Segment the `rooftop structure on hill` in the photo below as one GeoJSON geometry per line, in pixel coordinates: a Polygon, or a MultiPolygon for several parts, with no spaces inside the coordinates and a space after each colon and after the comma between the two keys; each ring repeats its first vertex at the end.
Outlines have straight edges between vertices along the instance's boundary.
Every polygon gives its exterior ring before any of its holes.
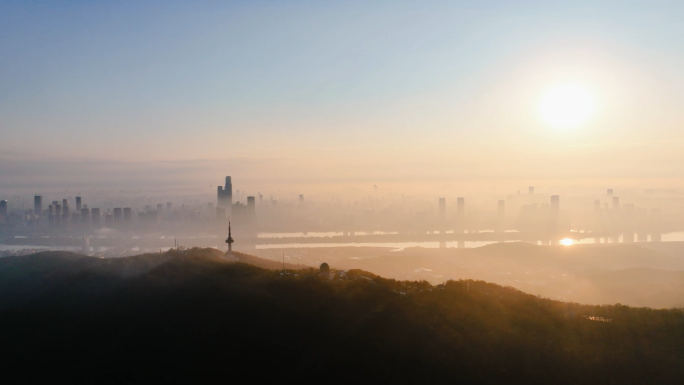
{"type": "Polygon", "coordinates": [[[327,277],[330,275],[330,268],[328,264],[329,263],[323,262],[320,266],[320,275],[327,277]]]}

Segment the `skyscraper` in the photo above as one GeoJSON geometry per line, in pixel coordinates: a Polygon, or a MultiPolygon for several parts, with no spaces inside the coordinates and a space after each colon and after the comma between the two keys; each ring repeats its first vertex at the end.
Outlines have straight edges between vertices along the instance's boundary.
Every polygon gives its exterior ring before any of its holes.
{"type": "Polygon", "coordinates": [[[63,199],[62,202],[62,222],[66,225],[68,222],[70,218],[70,210],[69,206],[68,199],[63,199]]]}
{"type": "Polygon", "coordinates": [[[247,197],[248,219],[248,223],[252,225],[256,223],[255,202],[255,197],[253,196],[249,196],[247,197]]]}
{"type": "Polygon", "coordinates": [[[497,215],[499,219],[503,219],[505,216],[505,201],[503,200],[499,200],[498,202],[497,211],[497,215]]]}
{"type": "Polygon", "coordinates": [[[42,209],[43,211],[42,204],[42,196],[40,195],[35,195],[34,198],[34,211],[35,215],[39,217],[42,216],[42,209]]]}
{"type": "Polygon", "coordinates": [[[613,209],[618,209],[620,207],[619,198],[620,197],[613,197],[613,209]]]}
{"type": "Polygon", "coordinates": [[[55,225],[59,226],[61,223],[62,207],[59,201],[53,201],[51,207],[52,205],[53,211],[53,220],[55,225]]]}
{"type": "Polygon", "coordinates": [[[445,198],[439,198],[439,204],[438,208],[439,212],[439,219],[442,225],[446,218],[446,202],[445,198]]]}
{"type": "Polygon", "coordinates": [[[225,208],[229,217],[231,213],[232,199],[232,182],[230,176],[226,176],[225,181],[225,187],[218,186],[217,191],[217,207],[225,208]]]}
{"type": "Polygon", "coordinates": [[[458,197],[457,200],[457,207],[456,214],[458,219],[460,220],[464,218],[465,214],[465,208],[464,197],[458,197]]]}
{"type": "Polygon", "coordinates": [[[113,211],[113,219],[114,223],[119,223],[122,221],[123,217],[122,212],[122,208],[114,208],[113,211]]]}
{"type": "Polygon", "coordinates": [[[100,223],[100,209],[98,208],[92,208],[91,211],[91,217],[92,225],[97,227],[100,223]]]}
{"type": "Polygon", "coordinates": [[[613,189],[607,189],[607,195],[609,196],[613,196],[613,189]]]}
{"type": "Polygon", "coordinates": [[[8,201],[6,200],[0,200],[0,216],[5,219],[7,219],[8,211],[8,201]]]}
{"type": "Polygon", "coordinates": [[[528,193],[529,195],[533,195],[534,193],[534,186],[529,186],[528,189],[528,193]]]}
{"type": "Polygon", "coordinates": [[[301,195],[300,193],[299,198],[299,203],[300,205],[304,203],[304,195],[301,195]]]}
{"type": "Polygon", "coordinates": [[[80,212],[82,208],[82,203],[81,198],[82,197],[79,196],[75,197],[76,211],[80,212]]]}
{"type": "Polygon", "coordinates": [[[123,208],[123,219],[124,223],[129,224],[133,223],[132,222],[132,210],[129,206],[128,208],[123,208]]]}

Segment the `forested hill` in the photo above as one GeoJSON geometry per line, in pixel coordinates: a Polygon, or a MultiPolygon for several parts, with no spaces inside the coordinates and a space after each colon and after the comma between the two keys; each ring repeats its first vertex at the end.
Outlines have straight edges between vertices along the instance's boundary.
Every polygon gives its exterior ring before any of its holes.
{"type": "MultiPolygon", "coordinates": [[[[587,306],[552,301],[482,281],[452,281],[436,287],[423,282],[403,282],[384,279],[359,270],[327,278],[308,268],[297,270],[269,270],[245,263],[228,261],[211,249],[194,249],[111,260],[103,260],[66,253],[47,253],[0,259],[0,361],[5,369],[0,374],[3,383],[45,383],[63,380],[86,383],[226,383],[293,380],[302,383],[467,383],[584,384],[680,383],[684,375],[684,318],[681,310],[640,309],[623,306],[587,306]]],[[[275,269],[274,262],[245,256],[241,260],[275,269]]]]}

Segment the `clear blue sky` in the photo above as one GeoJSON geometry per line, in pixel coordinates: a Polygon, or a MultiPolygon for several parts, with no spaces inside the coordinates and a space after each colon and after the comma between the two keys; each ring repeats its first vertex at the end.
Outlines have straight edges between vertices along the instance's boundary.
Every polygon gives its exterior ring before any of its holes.
{"type": "Polygon", "coordinates": [[[577,177],[589,162],[600,163],[609,158],[623,163],[596,168],[597,176],[616,173],[624,177],[640,177],[657,168],[666,179],[683,175],[673,164],[684,160],[672,143],[681,140],[684,52],[684,1],[327,1],[180,2],[166,1],[4,1],[0,5],[0,152],[18,162],[31,157],[56,161],[90,160],[131,162],[251,159],[262,160],[286,159],[294,165],[309,166],[312,177],[338,172],[343,177],[348,166],[375,165],[366,169],[370,176],[393,175],[398,178],[427,174],[448,179],[462,174],[454,164],[478,164],[476,171],[497,177],[502,163],[511,166],[502,174],[577,177]],[[572,133],[557,133],[539,121],[534,110],[538,94],[565,77],[582,82],[601,100],[597,119],[572,133]],[[635,165],[629,164],[635,152],[643,155],[635,165]]]}

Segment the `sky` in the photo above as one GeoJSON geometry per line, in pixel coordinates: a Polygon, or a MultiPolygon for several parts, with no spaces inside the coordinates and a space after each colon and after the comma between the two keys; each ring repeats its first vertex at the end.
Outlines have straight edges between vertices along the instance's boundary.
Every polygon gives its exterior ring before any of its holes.
{"type": "Polygon", "coordinates": [[[0,178],[4,188],[37,189],[74,183],[91,187],[216,184],[227,174],[249,185],[286,184],[459,184],[478,183],[525,186],[530,183],[682,187],[684,100],[684,22],[684,2],[678,1],[530,1],[250,1],[183,2],[165,1],[0,1],[0,178]],[[559,129],[540,118],[539,106],[545,94],[561,84],[578,84],[595,98],[595,113],[580,126],[559,129]]]}

